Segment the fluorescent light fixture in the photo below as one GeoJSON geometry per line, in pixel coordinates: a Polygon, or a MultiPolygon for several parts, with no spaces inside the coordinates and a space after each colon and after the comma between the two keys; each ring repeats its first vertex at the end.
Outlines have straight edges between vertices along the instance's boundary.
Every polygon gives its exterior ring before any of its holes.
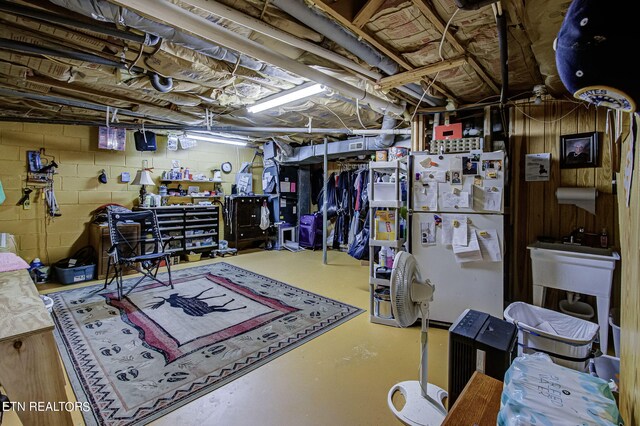
{"type": "Polygon", "coordinates": [[[307,85],[301,88],[298,88],[278,94],[254,105],[247,108],[248,112],[255,113],[263,111],[298,100],[324,92],[326,90],[324,86],[320,84],[313,84],[311,85],[307,85]]]}
{"type": "Polygon", "coordinates": [[[233,145],[238,146],[246,146],[248,142],[223,137],[191,132],[192,133],[187,133],[187,137],[192,139],[201,141],[233,145]]]}

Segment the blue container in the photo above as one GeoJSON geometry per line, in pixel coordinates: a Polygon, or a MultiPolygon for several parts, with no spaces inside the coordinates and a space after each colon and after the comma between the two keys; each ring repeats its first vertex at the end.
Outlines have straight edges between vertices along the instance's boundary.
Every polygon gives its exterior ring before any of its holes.
{"type": "Polygon", "coordinates": [[[90,264],[92,265],[87,265],[70,268],[63,268],[56,266],[54,268],[59,282],[63,284],[72,284],[87,281],[94,279],[95,273],[96,264],[90,264]]]}

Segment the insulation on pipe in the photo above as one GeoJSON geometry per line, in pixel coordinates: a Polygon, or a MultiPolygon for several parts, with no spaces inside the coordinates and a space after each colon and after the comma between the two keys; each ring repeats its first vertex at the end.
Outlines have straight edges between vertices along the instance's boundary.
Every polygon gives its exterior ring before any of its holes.
{"type": "Polygon", "coordinates": [[[77,60],[102,65],[111,66],[120,69],[127,69],[135,73],[144,74],[148,75],[152,86],[157,90],[164,93],[171,91],[173,87],[173,82],[171,78],[159,76],[157,73],[148,71],[142,68],[135,66],[130,68],[124,63],[108,59],[100,56],[61,47],[54,49],[49,48],[12,40],[0,38],[0,48],[11,50],[23,53],[31,53],[46,56],[50,56],[77,60]]]}
{"type": "Polygon", "coordinates": [[[0,11],[12,13],[22,16],[43,20],[47,22],[55,23],[75,27],[110,36],[120,39],[134,42],[150,46],[156,45],[160,40],[158,36],[148,34],[142,35],[134,34],[130,32],[108,27],[103,24],[93,24],[86,22],[76,20],[42,10],[27,7],[17,4],[4,1],[0,1],[0,11]]]}
{"type": "Polygon", "coordinates": [[[298,85],[304,83],[304,80],[282,70],[253,59],[245,55],[239,55],[221,46],[186,33],[144,17],[124,7],[102,0],[49,0],[54,4],[100,21],[111,22],[161,37],[165,40],[186,48],[191,49],[203,55],[235,65],[237,63],[240,67],[263,73],[272,77],[298,85]]]}
{"type": "Polygon", "coordinates": [[[198,15],[192,13],[174,4],[166,2],[157,2],[150,0],[132,0],[122,1],[114,0],[119,4],[135,10],[140,13],[154,17],[176,27],[189,28],[189,32],[207,41],[214,40],[221,45],[282,69],[285,69],[297,75],[326,86],[347,97],[359,100],[384,114],[391,113],[399,116],[407,109],[405,104],[398,105],[391,101],[371,94],[344,81],[326,74],[319,70],[296,61],[278,52],[272,50],[239,34],[214,23],[198,15]]]}

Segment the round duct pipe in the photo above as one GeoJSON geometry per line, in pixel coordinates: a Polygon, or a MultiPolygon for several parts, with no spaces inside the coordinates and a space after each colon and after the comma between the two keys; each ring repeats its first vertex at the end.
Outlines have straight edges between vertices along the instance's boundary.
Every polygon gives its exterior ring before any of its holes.
{"type": "Polygon", "coordinates": [[[35,9],[3,1],[0,4],[0,11],[11,13],[18,15],[45,21],[87,30],[97,33],[111,36],[116,38],[150,46],[154,46],[160,41],[160,37],[147,34],[143,35],[139,35],[98,24],[94,25],[90,23],[79,21],[39,9],[35,9]]]}
{"type": "Polygon", "coordinates": [[[110,66],[121,69],[127,69],[135,73],[144,74],[148,76],[153,87],[157,90],[164,93],[169,92],[173,87],[173,80],[169,77],[163,77],[154,72],[150,72],[143,68],[135,66],[128,68],[127,64],[108,59],[95,55],[61,47],[55,49],[39,46],[17,41],[0,38],[0,48],[11,50],[23,53],[30,53],[45,56],[59,57],[69,59],[73,59],[96,64],[110,66]]]}
{"type": "Polygon", "coordinates": [[[160,92],[164,93],[172,91],[173,86],[173,81],[171,77],[167,77],[161,76],[157,73],[153,73],[148,76],[153,87],[160,92]]]}

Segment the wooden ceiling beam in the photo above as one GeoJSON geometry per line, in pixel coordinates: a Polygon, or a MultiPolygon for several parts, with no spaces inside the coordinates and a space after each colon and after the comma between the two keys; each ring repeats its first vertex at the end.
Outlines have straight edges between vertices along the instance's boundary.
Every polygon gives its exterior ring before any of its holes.
{"type": "Polygon", "coordinates": [[[383,4],[386,0],[368,0],[367,2],[360,10],[356,15],[352,22],[355,27],[360,28],[364,27],[364,26],[383,4]]]}
{"type": "Polygon", "coordinates": [[[456,39],[454,35],[447,31],[446,34],[444,32],[446,25],[424,0],[413,0],[414,5],[418,8],[434,27],[439,32],[445,36],[445,40],[449,42],[456,51],[460,54],[467,54],[468,56],[468,63],[485,83],[496,93],[500,93],[500,89],[493,81],[473,56],[466,53],[465,47],[456,39]]]}
{"type": "Polygon", "coordinates": [[[396,53],[383,45],[374,38],[361,29],[352,24],[351,22],[321,0],[312,3],[314,7],[316,7],[334,19],[339,23],[359,37],[383,53],[406,70],[410,70],[414,67],[396,53]]]}
{"type": "MultiPolygon", "coordinates": [[[[386,55],[406,70],[411,71],[415,67],[406,61],[397,54],[391,51],[361,29],[357,27],[328,5],[321,0],[313,3],[313,5],[333,18],[338,22],[366,41],[386,55]]],[[[444,88],[436,82],[430,86],[448,98],[454,99],[455,97],[444,88]]],[[[445,28],[442,25],[442,30],[445,28]]]]}
{"type": "Polygon", "coordinates": [[[462,56],[455,58],[449,59],[433,64],[427,65],[408,71],[380,79],[376,85],[376,89],[384,90],[393,88],[421,80],[424,76],[437,73],[446,70],[459,67],[467,62],[466,56],[462,56]]]}
{"type": "Polygon", "coordinates": [[[425,84],[428,86],[430,85],[432,89],[434,89],[441,93],[445,97],[452,100],[457,103],[458,101],[457,97],[447,90],[442,86],[435,81],[431,79],[427,78],[422,79],[425,83],[421,85],[424,86],[425,84]]]}

